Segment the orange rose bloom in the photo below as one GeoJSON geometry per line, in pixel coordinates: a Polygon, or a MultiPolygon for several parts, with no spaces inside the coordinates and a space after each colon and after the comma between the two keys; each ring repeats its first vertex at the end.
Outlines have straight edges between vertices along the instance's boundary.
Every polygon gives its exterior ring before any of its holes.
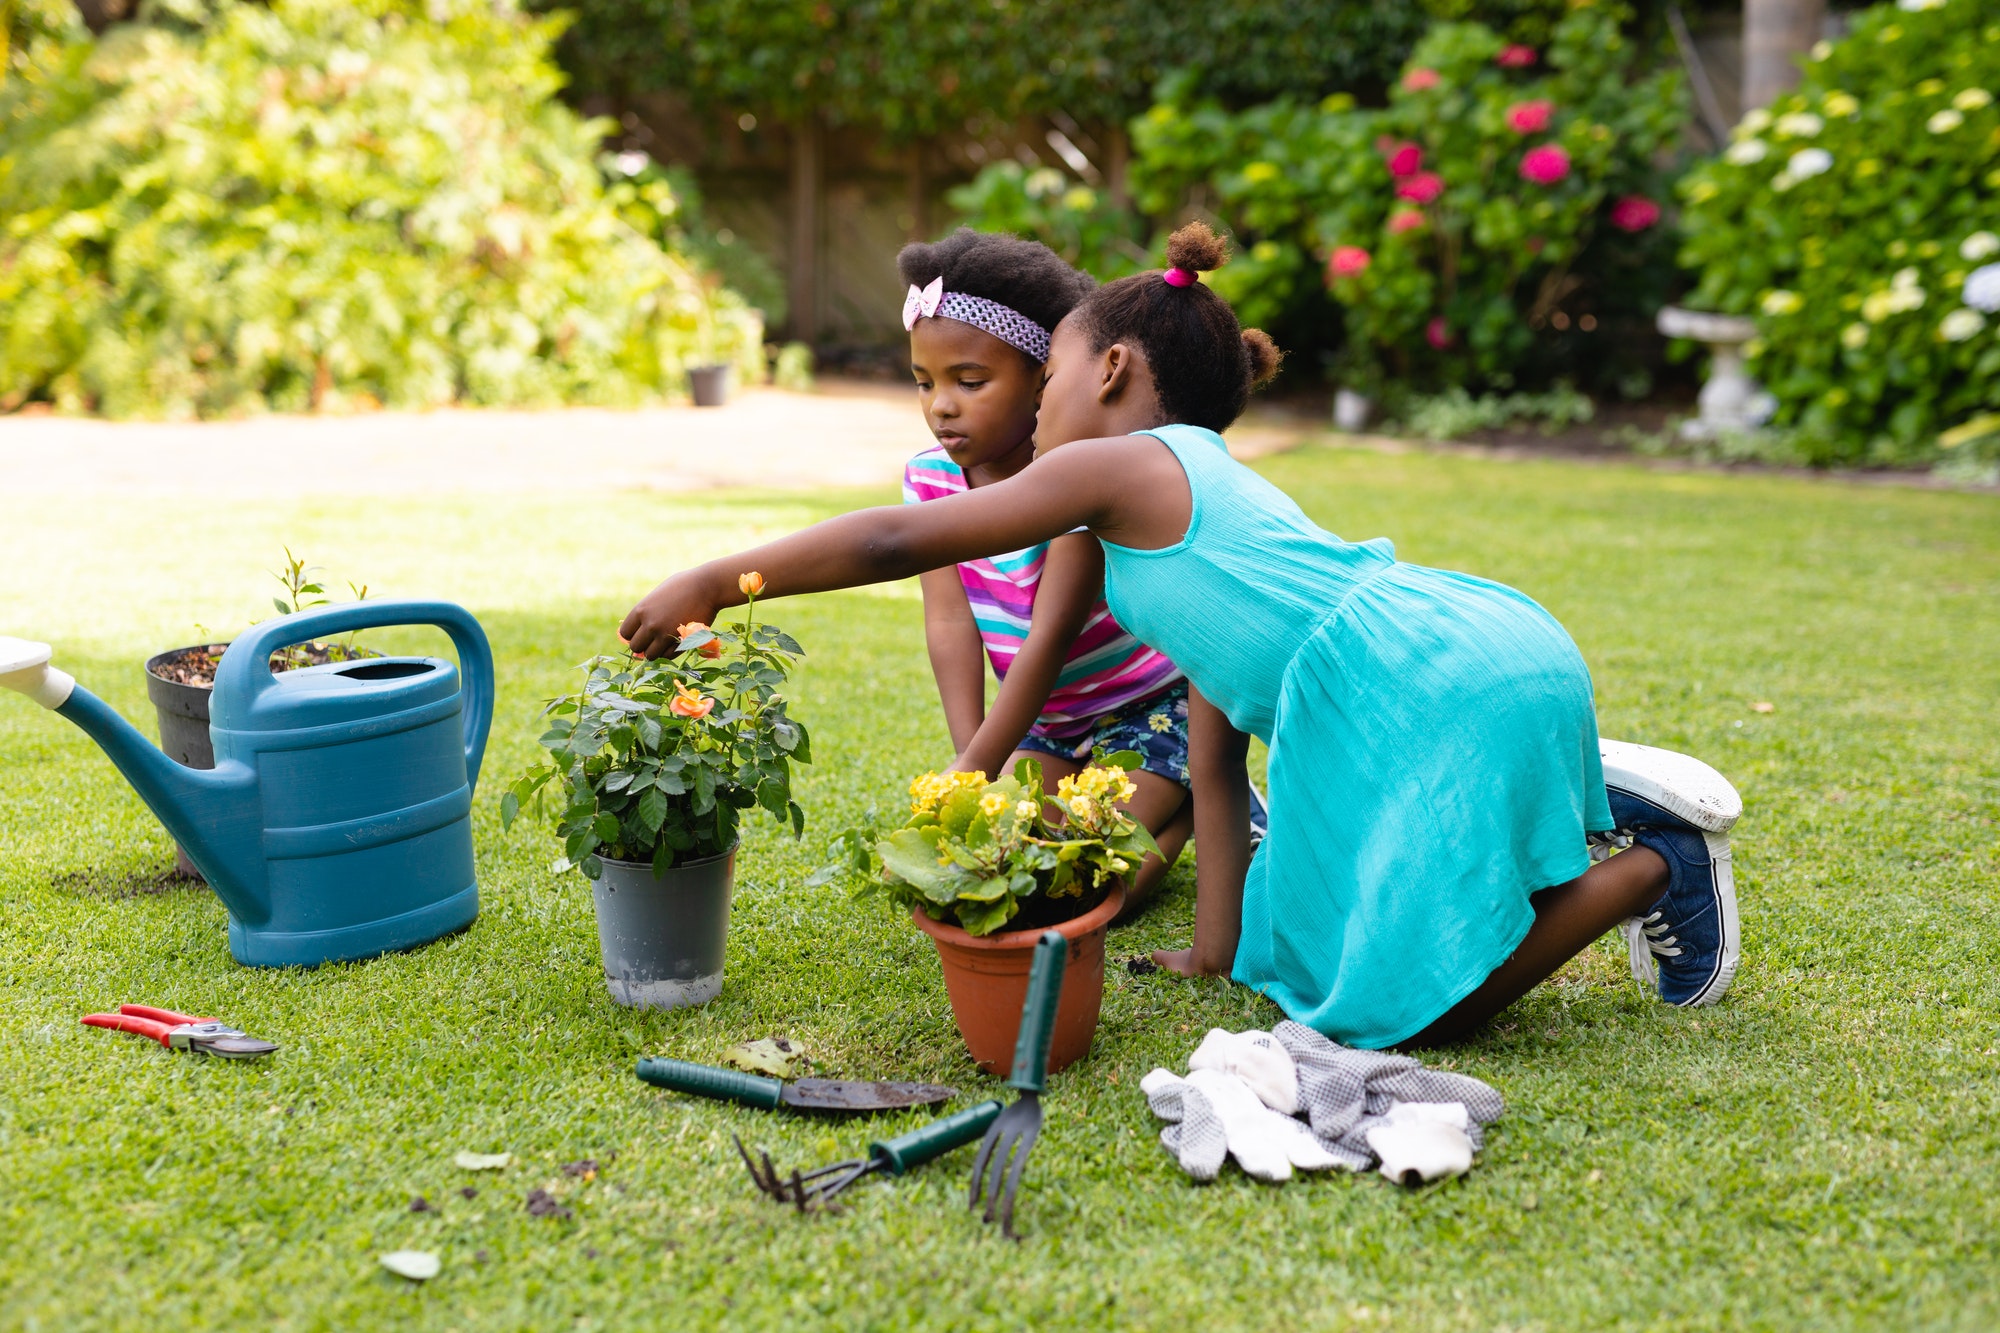
{"type": "Polygon", "coordinates": [[[677,685],[676,695],[669,705],[669,711],[676,716],[691,720],[697,720],[706,717],[714,708],[716,700],[691,689],[684,685],[677,685]]]}
{"type": "Polygon", "coordinates": [[[739,575],[739,589],[747,596],[753,597],[762,593],[766,582],[760,572],[752,571],[739,575]]]}
{"type": "MultiPolygon", "coordinates": [[[[709,626],[701,621],[684,623],[676,628],[676,638],[684,639],[695,633],[709,630],[709,626]]],[[[698,650],[706,658],[718,658],[722,652],[722,643],[716,639],[712,639],[698,650]]]]}

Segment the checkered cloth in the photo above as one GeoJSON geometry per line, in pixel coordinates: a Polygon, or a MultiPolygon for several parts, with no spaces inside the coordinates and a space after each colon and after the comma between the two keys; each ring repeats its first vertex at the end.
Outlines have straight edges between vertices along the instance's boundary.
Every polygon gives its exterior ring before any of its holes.
{"type": "Polygon", "coordinates": [[[1276,1024],[1272,1034],[1293,1059],[1298,1071],[1300,1107],[1321,1145],[1355,1171],[1372,1168],[1378,1159],[1365,1138],[1396,1102],[1464,1104],[1469,1122],[1467,1133],[1475,1151],[1483,1147],[1483,1126],[1499,1119],[1505,1104],[1499,1092],[1471,1076],[1429,1069],[1412,1057],[1342,1046],[1310,1028],[1288,1020],[1276,1024]]]}

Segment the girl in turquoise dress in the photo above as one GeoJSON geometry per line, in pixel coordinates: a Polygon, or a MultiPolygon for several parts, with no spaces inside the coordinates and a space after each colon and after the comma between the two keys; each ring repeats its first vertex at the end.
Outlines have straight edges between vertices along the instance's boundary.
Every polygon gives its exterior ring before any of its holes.
{"type": "Polygon", "coordinates": [[[1607,930],[1626,922],[1637,975],[1653,976],[1670,1003],[1710,1003],[1726,989],[1736,966],[1735,906],[1726,835],[1735,793],[1698,761],[1633,746],[1612,747],[1617,778],[1607,792],[1587,667],[1562,626],[1526,595],[1483,579],[1401,563],[1386,539],[1351,544],[1317,527],[1280,490],[1226,455],[1219,434],[1277,367],[1277,349],[1196,279],[1226,257],[1222,242],[1198,224],[1173,236],[1167,269],[1104,285],[1058,326],[1046,366],[1033,463],[1009,480],[927,504],[860,511],[669,578],[629,613],[620,633],[640,654],[670,651],[676,627],[740,602],[738,574],[760,571],[766,598],[900,578],[1088,527],[1104,545],[1106,602],[1122,625],[1179,664],[1192,684],[1189,742],[1197,845],[1197,917],[1191,948],[1155,955],[1163,966],[1190,975],[1228,974],[1272,997],[1292,1017],[1353,1046],[1443,1041],[1485,1021],[1607,930]],[[1269,743],[1269,830],[1252,858],[1244,767],[1250,735],[1269,743]],[[1593,865],[1589,837],[1618,831],[1630,849],[1593,865]]]}

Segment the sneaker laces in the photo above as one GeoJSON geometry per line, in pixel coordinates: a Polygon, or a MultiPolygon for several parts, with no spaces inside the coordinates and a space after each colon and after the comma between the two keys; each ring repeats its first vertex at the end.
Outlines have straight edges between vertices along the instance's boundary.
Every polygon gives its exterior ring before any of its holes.
{"type": "Polygon", "coordinates": [[[1672,958],[1679,957],[1683,951],[1679,948],[1677,936],[1665,934],[1672,927],[1664,919],[1662,911],[1655,911],[1645,918],[1635,918],[1645,938],[1645,945],[1652,954],[1662,957],[1672,958]]]}
{"type": "Polygon", "coordinates": [[[1656,910],[1644,918],[1634,916],[1623,921],[1622,929],[1628,949],[1630,968],[1633,979],[1642,986],[1658,984],[1658,965],[1656,957],[1677,958],[1682,953],[1677,936],[1665,934],[1670,928],[1661,912],[1656,910]]]}

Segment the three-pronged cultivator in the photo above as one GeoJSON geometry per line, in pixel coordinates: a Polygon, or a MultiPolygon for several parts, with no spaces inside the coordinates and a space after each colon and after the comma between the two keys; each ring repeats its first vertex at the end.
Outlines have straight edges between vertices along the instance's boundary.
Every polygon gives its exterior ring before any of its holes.
{"type": "Polygon", "coordinates": [[[738,1137],[735,1145],[759,1191],[779,1203],[792,1205],[802,1212],[832,1207],[834,1198],[864,1177],[877,1173],[897,1176],[979,1138],[1002,1113],[999,1101],[987,1101],[938,1119],[894,1138],[869,1144],[867,1157],[835,1163],[809,1172],[794,1170],[787,1176],[775,1167],[768,1153],[760,1151],[754,1159],[738,1137]]]}

